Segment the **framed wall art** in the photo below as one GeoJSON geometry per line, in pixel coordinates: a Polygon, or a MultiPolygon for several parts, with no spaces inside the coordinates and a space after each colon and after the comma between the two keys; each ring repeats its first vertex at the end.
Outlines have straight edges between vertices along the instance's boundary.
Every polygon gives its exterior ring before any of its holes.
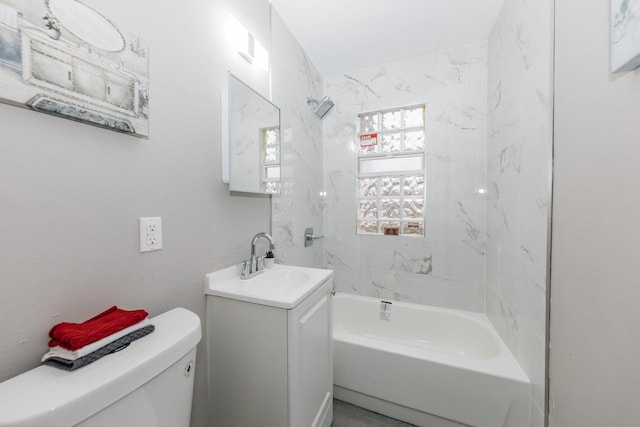
{"type": "Polygon", "coordinates": [[[77,0],[0,0],[0,102],[6,103],[140,137],[149,137],[149,74],[148,47],[136,36],[118,26],[98,11],[77,0]]]}
{"type": "Polygon", "coordinates": [[[611,69],[613,73],[628,71],[632,70],[640,66],[640,0],[611,0],[611,69]]]}

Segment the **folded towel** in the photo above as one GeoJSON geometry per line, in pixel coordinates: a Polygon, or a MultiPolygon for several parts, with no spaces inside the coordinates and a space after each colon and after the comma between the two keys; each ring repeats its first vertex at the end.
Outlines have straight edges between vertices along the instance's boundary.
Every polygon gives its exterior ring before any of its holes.
{"type": "Polygon", "coordinates": [[[150,325],[149,319],[145,318],[140,322],[95,342],[87,345],[74,351],[68,350],[59,346],[51,347],[41,360],[44,361],[52,357],[58,357],[70,360],[75,360],[87,355],[117,340],[130,333],[150,325]]]}
{"type": "Polygon", "coordinates": [[[50,331],[48,335],[52,338],[49,342],[49,348],[58,346],[73,351],[100,340],[112,334],[122,330],[139,322],[146,318],[149,314],[144,310],[123,310],[114,306],[83,323],[71,323],[63,322],[54,326],[50,331]]]}
{"type": "Polygon", "coordinates": [[[126,335],[89,354],[74,360],[70,360],[60,357],[54,356],[44,360],[44,363],[59,368],[71,371],[87,365],[105,356],[119,351],[124,349],[132,342],[149,334],[154,331],[155,326],[150,324],[126,335]]]}

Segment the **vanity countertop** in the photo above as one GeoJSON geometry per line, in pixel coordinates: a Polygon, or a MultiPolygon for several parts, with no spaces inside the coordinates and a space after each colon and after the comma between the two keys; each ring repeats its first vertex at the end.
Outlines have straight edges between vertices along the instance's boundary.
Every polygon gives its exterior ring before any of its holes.
{"type": "Polygon", "coordinates": [[[263,273],[249,279],[240,279],[240,273],[237,266],[232,266],[207,274],[204,280],[204,294],[209,295],[223,297],[253,303],[288,309],[294,308],[323,283],[334,275],[331,270],[276,264],[271,268],[265,268],[263,273]]]}

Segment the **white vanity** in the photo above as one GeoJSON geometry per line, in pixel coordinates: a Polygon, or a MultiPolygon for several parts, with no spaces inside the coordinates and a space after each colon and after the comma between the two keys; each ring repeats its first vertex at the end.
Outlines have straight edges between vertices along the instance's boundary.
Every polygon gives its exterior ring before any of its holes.
{"type": "Polygon", "coordinates": [[[332,303],[331,296],[333,271],[281,265],[276,265],[257,276],[242,281],[238,268],[233,266],[207,275],[204,282],[207,305],[206,331],[208,355],[208,426],[238,427],[258,426],[263,427],[330,427],[332,420],[333,377],[332,332],[332,303]]]}

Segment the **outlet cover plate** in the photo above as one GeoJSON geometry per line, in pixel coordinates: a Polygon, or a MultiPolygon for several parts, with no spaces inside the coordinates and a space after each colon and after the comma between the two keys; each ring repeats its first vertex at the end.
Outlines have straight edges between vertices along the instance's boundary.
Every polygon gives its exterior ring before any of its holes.
{"type": "Polygon", "coordinates": [[[162,234],[161,217],[141,217],[139,220],[139,232],[140,252],[145,252],[158,250],[162,249],[162,234]]]}

